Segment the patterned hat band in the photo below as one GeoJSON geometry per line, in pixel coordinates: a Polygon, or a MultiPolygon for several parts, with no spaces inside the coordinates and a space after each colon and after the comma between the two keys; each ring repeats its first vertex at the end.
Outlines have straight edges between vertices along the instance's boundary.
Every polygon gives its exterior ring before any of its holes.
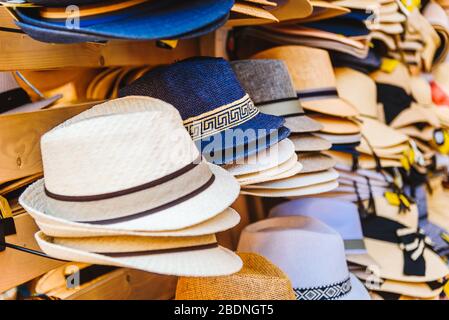
{"type": "Polygon", "coordinates": [[[279,99],[256,104],[256,106],[261,112],[272,115],[285,117],[294,116],[299,116],[305,114],[303,110],[297,97],[292,97],[294,98],[279,99]]]}
{"type": "Polygon", "coordinates": [[[340,282],[333,284],[316,287],[310,288],[293,288],[296,296],[296,300],[333,300],[338,299],[348,294],[352,289],[351,281],[349,275],[346,279],[340,282]]]}
{"type": "Polygon", "coordinates": [[[326,88],[322,88],[305,90],[301,90],[297,91],[297,95],[300,101],[318,100],[326,98],[337,98],[338,96],[338,92],[336,88],[334,87],[330,87],[326,88]]]}
{"type": "Polygon", "coordinates": [[[194,141],[199,140],[237,126],[248,121],[254,117],[259,113],[259,109],[255,106],[253,102],[246,93],[242,98],[227,105],[220,107],[196,117],[189,118],[184,121],[184,125],[194,141]]]}

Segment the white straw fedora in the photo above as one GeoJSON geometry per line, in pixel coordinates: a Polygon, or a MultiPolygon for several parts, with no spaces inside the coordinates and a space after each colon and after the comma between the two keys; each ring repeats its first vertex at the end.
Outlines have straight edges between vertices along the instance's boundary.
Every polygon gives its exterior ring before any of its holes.
{"type": "Polygon", "coordinates": [[[45,134],[41,141],[44,170],[44,178],[31,185],[21,196],[19,200],[22,206],[31,213],[35,211],[68,220],[106,226],[119,229],[147,231],[173,230],[185,228],[208,220],[226,209],[237,197],[239,190],[238,182],[223,169],[205,162],[184,128],[180,115],[172,106],[157,99],[145,97],[126,97],[101,104],[67,121],[45,134]]]}
{"type": "Polygon", "coordinates": [[[297,197],[327,192],[335,189],[339,186],[337,180],[333,180],[327,182],[310,185],[303,187],[294,188],[286,189],[262,189],[246,188],[241,190],[241,194],[248,195],[263,197],[297,197]]]}
{"type": "Polygon", "coordinates": [[[314,218],[298,216],[294,217],[284,217],[267,219],[248,226],[242,232],[238,247],[239,252],[254,252],[266,257],[279,267],[289,276],[298,300],[370,300],[368,292],[356,277],[349,272],[346,262],[343,241],[337,232],[314,218]]]}
{"type": "Polygon", "coordinates": [[[289,160],[274,168],[273,168],[253,174],[239,176],[235,177],[241,186],[276,180],[290,177],[295,175],[299,173],[303,170],[303,165],[298,161],[298,157],[295,153],[289,160]]]}
{"type": "Polygon", "coordinates": [[[242,186],[242,189],[258,189],[265,190],[269,189],[280,190],[288,189],[305,187],[318,184],[329,182],[336,180],[339,176],[336,170],[330,168],[329,170],[312,173],[300,174],[290,177],[282,179],[250,185],[242,186]]]}
{"type": "Polygon", "coordinates": [[[252,174],[271,169],[284,163],[290,159],[295,153],[295,147],[293,143],[290,139],[287,138],[282,140],[278,143],[262,151],[243,159],[244,163],[240,164],[230,164],[221,166],[234,176],[238,176],[252,174]]]}
{"type": "Polygon", "coordinates": [[[209,276],[228,275],[239,271],[242,266],[242,262],[236,254],[218,245],[214,234],[195,237],[179,237],[161,238],[126,236],[79,238],[52,238],[40,231],[34,235],[41,249],[47,254],[62,260],[75,261],[93,264],[108,265],[131,268],[162,274],[184,276],[209,276]]]}

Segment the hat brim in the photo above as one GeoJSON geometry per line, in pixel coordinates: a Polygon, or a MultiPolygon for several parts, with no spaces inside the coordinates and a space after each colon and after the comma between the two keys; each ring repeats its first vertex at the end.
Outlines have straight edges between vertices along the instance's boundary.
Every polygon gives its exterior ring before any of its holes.
{"type": "Polygon", "coordinates": [[[271,181],[282,179],[294,176],[302,171],[303,167],[301,163],[297,161],[297,157],[295,153],[295,157],[294,157],[284,164],[283,164],[274,170],[270,170],[269,172],[260,172],[256,175],[252,175],[243,179],[238,179],[241,186],[243,186],[271,181]]]}
{"type": "Polygon", "coordinates": [[[357,110],[346,102],[339,98],[329,98],[325,99],[304,101],[300,101],[304,109],[328,115],[340,117],[355,117],[359,115],[357,110]]]}
{"type": "MultiPolygon", "coordinates": [[[[158,3],[155,10],[154,3],[150,2],[141,6],[138,11],[125,18],[105,23],[94,24],[87,26],[81,26],[76,31],[91,35],[103,37],[143,40],[168,39],[201,29],[211,23],[218,20],[229,13],[234,1],[230,0],[221,1],[209,0],[196,0],[188,2],[180,1],[175,1],[176,5],[172,4],[161,7],[158,3]],[[165,27],[170,24],[170,28],[165,27]]],[[[66,31],[70,31],[65,24],[57,24],[44,21],[33,16],[33,11],[16,9],[16,13],[21,21],[35,26],[57,30],[66,31]]],[[[121,14],[127,10],[121,10],[121,14]]],[[[128,10],[135,10],[135,7],[128,10]]]]}
{"type": "Polygon", "coordinates": [[[290,135],[290,139],[293,143],[296,152],[311,152],[327,150],[332,147],[332,143],[324,138],[320,137],[318,133],[316,134],[302,133],[304,134],[296,134],[290,135]]]}
{"type": "Polygon", "coordinates": [[[225,165],[221,166],[234,176],[238,176],[252,174],[271,169],[278,166],[283,163],[287,161],[293,156],[295,155],[295,150],[293,142],[287,138],[283,140],[267,149],[266,149],[247,158],[242,159],[242,164],[237,164],[225,165]]]}
{"type": "Polygon", "coordinates": [[[73,222],[50,216],[42,212],[27,210],[35,220],[36,223],[45,234],[56,237],[85,237],[123,235],[130,236],[153,236],[157,237],[162,236],[167,237],[190,236],[197,236],[216,233],[230,229],[235,226],[240,222],[240,216],[233,208],[228,208],[214,217],[206,221],[196,225],[182,229],[170,231],[165,231],[151,232],[106,228],[102,226],[98,226],[84,223],[73,222]]]}
{"type": "Polygon", "coordinates": [[[323,126],[317,121],[307,116],[292,116],[290,117],[285,117],[285,122],[284,126],[288,128],[293,133],[301,133],[314,132],[319,131],[323,129],[323,126]]]}
{"type": "Polygon", "coordinates": [[[287,178],[252,185],[248,185],[242,188],[266,190],[280,190],[305,187],[333,181],[337,179],[338,175],[337,171],[333,169],[328,170],[314,173],[300,174],[287,178]]]}
{"type": "Polygon", "coordinates": [[[371,298],[367,290],[363,284],[361,282],[354,274],[350,273],[350,277],[351,285],[352,287],[350,292],[346,295],[339,299],[337,300],[371,300],[371,298]]]}
{"type": "Polygon", "coordinates": [[[375,285],[370,280],[370,274],[362,271],[354,271],[355,276],[359,278],[362,281],[367,281],[369,282],[368,286],[371,286],[368,288],[377,291],[386,292],[399,294],[408,296],[416,298],[431,298],[439,295],[443,289],[443,285],[440,289],[433,290],[425,283],[413,283],[382,279],[375,279],[383,282],[375,285]]]}
{"type": "Polygon", "coordinates": [[[296,197],[309,195],[314,194],[318,194],[326,192],[333,190],[338,187],[338,183],[336,179],[332,181],[298,188],[284,189],[242,189],[241,194],[263,197],[296,197]]]}
{"type": "Polygon", "coordinates": [[[332,134],[318,133],[316,135],[331,142],[333,144],[351,144],[360,142],[361,138],[362,138],[361,134],[355,133],[357,134],[348,134],[350,135],[342,134],[336,135],[332,134]]]}
{"type": "Polygon", "coordinates": [[[290,134],[290,130],[282,126],[285,120],[281,117],[261,113],[258,113],[255,117],[239,125],[216,134],[196,141],[197,146],[201,150],[204,157],[210,162],[217,164],[231,164],[240,159],[257,153],[277,143],[286,138],[290,134]]]}
{"type": "Polygon", "coordinates": [[[34,237],[42,250],[48,255],[62,260],[82,262],[91,264],[108,265],[135,269],[160,274],[182,276],[212,276],[229,275],[239,271],[243,265],[241,260],[236,254],[229,250],[220,246],[216,248],[178,252],[147,254],[149,255],[142,254],[119,257],[112,257],[101,254],[84,251],[52,243],[50,238],[40,231],[34,237]]]}
{"type": "MultiPolygon", "coordinates": [[[[228,173],[223,169],[209,163],[209,168],[215,176],[215,180],[207,189],[195,196],[174,206],[164,209],[152,214],[127,217],[123,220],[119,219],[115,221],[103,221],[101,224],[105,229],[137,231],[164,231],[182,229],[198,224],[214,217],[222,212],[234,202],[238,195],[240,187],[235,178],[228,173]]],[[[44,190],[44,179],[41,179],[26,189],[19,199],[20,204],[31,214],[34,212],[39,212],[49,215],[46,205],[47,197],[44,190]]],[[[125,201],[122,196],[115,201],[125,201]]],[[[77,203],[69,203],[69,205],[76,207],[77,203]]],[[[92,201],[90,205],[95,205],[92,201]]]]}
{"type": "Polygon", "coordinates": [[[318,114],[314,114],[311,119],[313,119],[321,124],[323,128],[319,132],[330,134],[346,134],[344,135],[353,134],[360,134],[361,130],[360,126],[356,123],[352,121],[345,119],[334,117],[330,117],[318,114]]]}
{"type": "Polygon", "coordinates": [[[297,153],[298,156],[298,160],[303,166],[301,173],[309,173],[327,170],[334,167],[336,163],[335,159],[327,155],[323,154],[319,152],[314,152],[310,153],[297,153]]]}
{"type": "Polygon", "coordinates": [[[443,278],[449,274],[449,270],[439,256],[429,249],[425,249],[423,255],[426,262],[426,274],[423,276],[407,276],[403,275],[404,262],[403,259],[403,253],[398,244],[367,238],[363,238],[369,254],[378,262],[380,269],[379,277],[396,281],[411,282],[429,282],[438,280],[443,278]]]}

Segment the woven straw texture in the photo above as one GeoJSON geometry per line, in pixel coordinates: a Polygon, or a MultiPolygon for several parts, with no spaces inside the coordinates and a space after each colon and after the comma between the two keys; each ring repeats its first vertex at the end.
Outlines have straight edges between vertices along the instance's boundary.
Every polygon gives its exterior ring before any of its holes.
{"type": "Polygon", "coordinates": [[[240,272],[229,276],[221,277],[198,278],[186,277],[181,277],[178,282],[176,296],[176,300],[294,300],[295,298],[293,290],[290,281],[284,273],[277,267],[260,255],[247,253],[238,253],[244,265],[240,272]]]}

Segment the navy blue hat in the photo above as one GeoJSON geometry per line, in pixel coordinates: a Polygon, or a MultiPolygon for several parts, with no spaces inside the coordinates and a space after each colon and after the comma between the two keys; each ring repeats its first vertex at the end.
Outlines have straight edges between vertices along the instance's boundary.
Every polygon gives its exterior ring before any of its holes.
{"type": "MultiPolygon", "coordinates": [[[[129,8],[91,17],[81,17],[79,28],[75,29],[65,25],[65,21],[43,19],[39,14],[39,8],[16,8],[15,13],[22,24],[53,30],[55,32],[61,31],[73,33],[80,33],[98,37],[118,39],[143,40],[150,40],[179,38],[202,29],[209,31],[218,28],[228,16],[234,0],[192,0],[188,1],[180,0],[165,0],[156,2],[150,1],[129,8]]],[[[46,41],[44,36],[41,41],[46,41]]]]}
{"type": "MultiPolygon", "coordinates": [[[[15,21],[16,25],[19,26],[22,31],[32,38],[38,41],[50,43],[55,43],[68,44],[90,42],[106,42],[114,38],[98,36],[79,32],[66,31],[58,30],[36,26],[18,21],[15,21]]],[[[197,37],[211,32],[225,24],[228,18],[228,15],[200,29],[175,37],[177,39],[187,39],[197,37]]]]}
{"type": "Polygon", "coordinates": [[[210,161],[217,164],[229,163],[262,150],[286,137],[289,133],[288,129],[282,127],[284,118],[261,113],[241,86],[228,62],[221,58],[200,57],[185,60],[168,66],[157,67],[128,86],[123,88],[119,92],[119,97],[134,95],[150,96],[168,102],[178,109],[187,129],[205,157],[210,161]]]}
{"type": "Polygon", "coordinates": [[[340,52],[330,52],[332,63],[334,67],[348,67],[356,70],[363,73],[368,74],[381,68],[381,56],[377,54],[374,50],[370,49],[367,56],[364,58],[358,58],[348,54],[340,52]]]}

